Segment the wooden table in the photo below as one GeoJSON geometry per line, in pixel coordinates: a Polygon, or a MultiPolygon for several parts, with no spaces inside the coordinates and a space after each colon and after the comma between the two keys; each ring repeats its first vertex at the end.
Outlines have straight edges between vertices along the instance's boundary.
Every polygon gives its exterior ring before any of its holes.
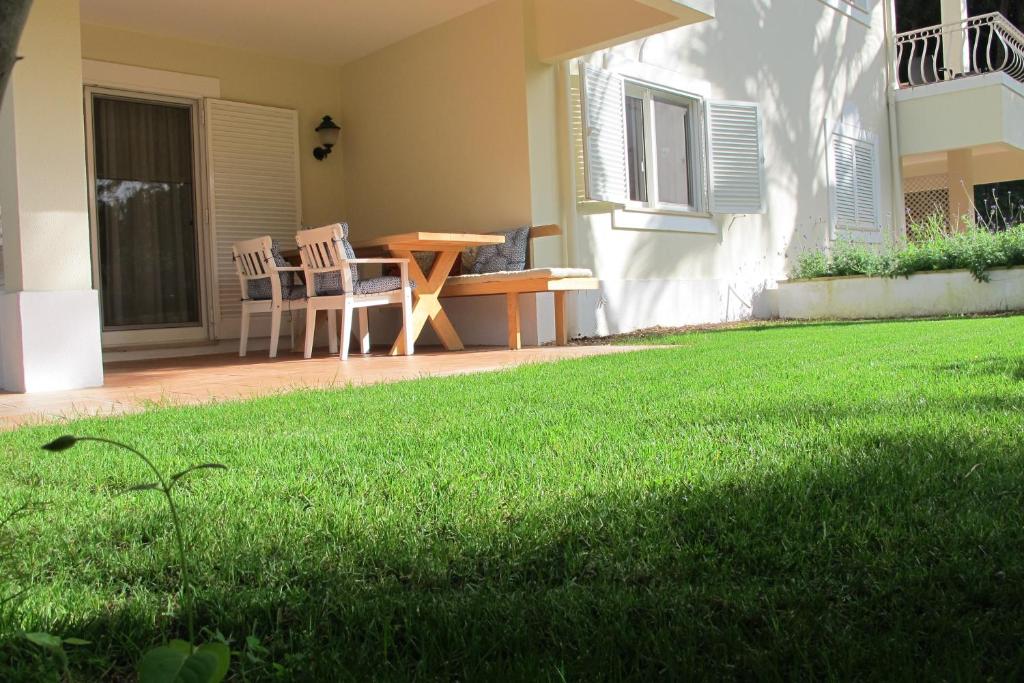
{"type": "MultiPolygon", "coordinates": [[[[413,294],[413,338],[417,340],[428,320],[446,350],[455,351],[464,349],[462,342],[441,305],[439,298],[441,290],[456,260],[465,248],[505,243],[505,238],[499,235],[423,232],[413,232],[381,237],[357,243],[352,246],[361,255],[370,255],[385,252],[395,257],[409,259],[409,276],[416,284],[413,294]],[[412,252],[427,252],[436,254],[429,275],[424,275],[412,252]]],[[[391,349],[391,355],[397,355],[401,350],[401,335],[391,349]]]]}

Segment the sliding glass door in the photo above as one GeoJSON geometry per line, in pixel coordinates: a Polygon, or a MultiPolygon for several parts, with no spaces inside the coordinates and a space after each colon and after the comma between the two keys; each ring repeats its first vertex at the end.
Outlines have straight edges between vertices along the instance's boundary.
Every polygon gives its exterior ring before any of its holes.
{"type": "Polygon", "coordinates": [[[203,253],[197,159],[196,102],[89,89],[86,94],[89,128],[94,274],[101,301],[105,346],[145,343],[195,341],[207,338],[205,307],[203,253]]]}

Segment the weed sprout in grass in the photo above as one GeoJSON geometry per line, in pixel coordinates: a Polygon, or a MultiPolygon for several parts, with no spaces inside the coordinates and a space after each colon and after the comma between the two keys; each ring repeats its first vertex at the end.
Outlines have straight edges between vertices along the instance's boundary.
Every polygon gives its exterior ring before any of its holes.
{"type": "MultiPolygon", "coordinates": [[[[44,445],[43,449],[52,452],[65,451],[83,442],[93,442],[105,444],[128,451],[142,460],[155,476],[156,481],[139,484],[126,489],[125,493],[144,491],[159,491],[164,497],[171,515],[180,567],[182,607],[186,614],[189,641],[175,640],[147,651],[138,664],[140,683],[186,681],[193,683],[217,683],[225,677],[230,664],[230,649],[225,643],[215,642],[195,646],[194,607],[192,599],[187,555],[180,516],[173,496],[174,487],[187,476],[196,471],[206,469],[228,469],[224,465],[217,463],[206,463],[190,466],[166,478],[145,454],[123,443],[105,438],[64,435],[44,445]]],[[[47,646],[60,653],[66,665],[62,644],[58,638],[56,644],[50,641],[47,646]]]]}

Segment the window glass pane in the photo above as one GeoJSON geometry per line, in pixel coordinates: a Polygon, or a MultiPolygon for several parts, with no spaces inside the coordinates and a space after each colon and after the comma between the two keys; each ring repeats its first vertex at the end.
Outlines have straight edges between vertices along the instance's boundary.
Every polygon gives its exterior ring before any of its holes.
{"type": "Polygon", "coordinates": [[[626,114],[627,146],[630,200],[640,202],[648,202],[645,156],[645,131],[644,126],[643,99],[627,95],[626,100],[626,114]]]}
{"type": "Polygon", "coordinates": [[[691,206],[691,198],[689,164],[689,131],[688,120],[689,110],[687,106],[680,103],[654,99],[654,120],[657,161],[658,202],[691,206]]]}
{"type": "Polygon", "coordinates": [[[100,272],[100,290],[105,328],[193,326],[200,324],[199,269],[192,156],[192,119],[189,107],[97,96],[93,101],[96,184],[94,189],[100,272]]]}

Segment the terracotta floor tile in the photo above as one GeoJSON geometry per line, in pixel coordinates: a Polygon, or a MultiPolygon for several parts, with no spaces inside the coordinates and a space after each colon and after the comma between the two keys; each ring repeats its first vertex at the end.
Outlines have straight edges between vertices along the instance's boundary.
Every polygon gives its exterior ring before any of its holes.
{"type": "Polygon", "coordinates": [[[652,347],[571,346],[528,348],[519,351],[491,348],[477,348],[455,353],[426,349],[411,357],[392,357],[379,353],[364,357],[359,354],[342,363],[335,355],[319,354],[306,361],[300,354],[284,353],[276,360],[256,354],[243,359],[234,354],[112,363],[105,366],[105,386],[74,391],[28,394],[0,393],[0,429],[93,415],[111,415],[136,411],[154,403],[161,405],[188,405],[274,394],[305,388],[324,388],[392,382],[432,376],[442,376],[499,370],[520,365],[648,349],[652,347]]]}

